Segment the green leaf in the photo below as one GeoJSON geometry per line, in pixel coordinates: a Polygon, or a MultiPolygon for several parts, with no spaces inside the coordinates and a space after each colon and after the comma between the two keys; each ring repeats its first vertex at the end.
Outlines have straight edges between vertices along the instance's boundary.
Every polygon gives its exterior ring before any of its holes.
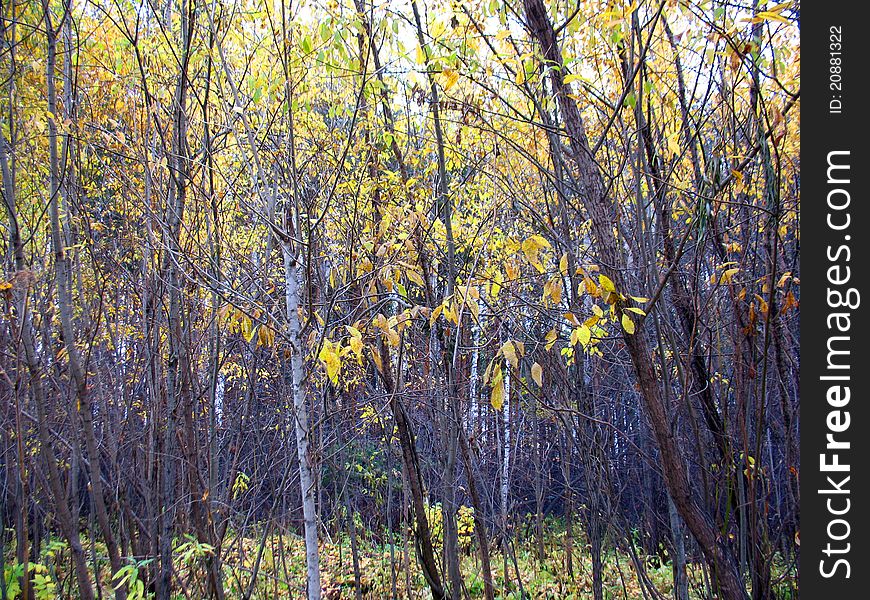
{"type": "Polygon", "coordinates": [[[312,51],[312,44],[310,38],[306,35],[301,39],[300,45],[305,54],[310,54],[312,51]]]}

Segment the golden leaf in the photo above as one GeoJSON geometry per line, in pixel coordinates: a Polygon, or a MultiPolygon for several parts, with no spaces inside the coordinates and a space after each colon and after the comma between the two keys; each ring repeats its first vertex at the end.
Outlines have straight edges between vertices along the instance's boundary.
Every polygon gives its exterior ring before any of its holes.
{"type": "Polygon", "coordinates": [[[627,314],[623,313],[621,319],[621,323],[623,328],[628,335],[634,334],[635,330],[635,324],[627,314]]]}
{"type": "Polygon", "coordinates": [[[516,349],[512,341],[508,340],[501,347],[500,351],[508,362],[515,368],[519,367],[518,366],[518,359],[516,349]]]}
{"type": "Polygon", "coordinates": [[[538,387],[543,387],[542,380],[542,368],[539,363],[535,362],[532,366],[531,371],[531,375],[534,381],[537,383],[538,387]]]}

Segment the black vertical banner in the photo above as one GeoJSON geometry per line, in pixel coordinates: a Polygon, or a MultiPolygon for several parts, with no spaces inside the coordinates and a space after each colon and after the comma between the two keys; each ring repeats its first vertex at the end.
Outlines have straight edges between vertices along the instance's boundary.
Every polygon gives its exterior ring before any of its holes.
{"type": "Polygon", "coordinates": [[[801,115],[801,468],[800,589],[802,598],[852,599],[869,597],[870,569],[866,549],[870,543],[867,530],[870,429],[866,379],[870,373],[864,351],[867,345],[868,263],[870,265],[866,181],[870,174],[867,161],[868,103],[863,93],[869,32],[860,18],[859,2],[836,3],[808,2],[801,5],[801,115]]]}

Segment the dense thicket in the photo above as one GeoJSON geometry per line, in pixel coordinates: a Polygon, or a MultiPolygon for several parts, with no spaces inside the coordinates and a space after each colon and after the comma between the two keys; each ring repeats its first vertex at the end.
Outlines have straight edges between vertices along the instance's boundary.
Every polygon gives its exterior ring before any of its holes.
{"type": "Polygon", "coordinates": [[[798,449],[799,159],[799,7],[791,2],[578,1],[306,0],[3,0],[0,8],[0,159],[3,205],[0,346],[0,486],[2,595],[139,598],[320,596],[331,593],[324,558],[336,540],[349,539],[354,573],[348,593],[365,593],[364,543],[390,551],[389,588],[371,595],[446,597],[530,595],[530,578],[516,556],[528,546],[537,564],[584,582],[559,593],[610,598],[608,560],[624,560],[623,597],[794,597],[799,543],[798,449]],[[663,561],[673,573],[666,590],[648,573],[663,561]]]}

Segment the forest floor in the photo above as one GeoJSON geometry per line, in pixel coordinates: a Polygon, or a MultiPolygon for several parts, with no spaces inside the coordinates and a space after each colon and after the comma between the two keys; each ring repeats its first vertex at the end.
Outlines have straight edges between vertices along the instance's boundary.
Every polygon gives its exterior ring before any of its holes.
{"type": "MultiPolygon", "coordinates": [[[[534,539],[517,544],[506,566],[503,553],[494,548],[491,557],[496,598],[532,598],[539,599],[592,598],[592,562],[584,544],[576,546],[573,560],[573,576],[567,573],[560,533],[554,532],[546,536],[544,561],[538,560],[534,539]],[[505,566],[509,582],[505,581],[505,566]]],[[[273,535],[267,539],[257,560],[262,537],[231,538],[224,550],[223,576],[226,598],[278,599],[304,598],[305,574],[304,548],[301,538],[273,535]],[[251,588],[252,574],[257,571],[256,584],[251,588]]],[[[358,542],[358,556],[362,597],[368,599],[404,598],[421,600],[431,597],[414,557],[413,542],[409,542],[407,567],[401,538],[393,546],[376,543],[363,533],[358,542]]],[[[32,579],[36,600],[77,597],[74,578],[70,576],[68,553],[63,543],[53,540],[42,546],[39,562],[32,562],[32,579]]],[[[323,597],[328,600],[355,599],[356,585],[350,539],[343,535],[322,544],[320,556],[323,597]]],[[[175,552],[180,570],[176,579],[178,600],[207,598],[206,566],[212,548],[189,537],[176,542],[175,552]]],[[[611,550],[605,554],[603,586],[605,599],[642,599],[650,597],[642,588],[630,554],[611,550]]],[[[143,581],[146,569],[152,561],[129,561],[115,582],[123,581],[131,591],[128,600],[146,600],[153,597],[143,581]]],[[[673,571],[670,563],[652,557],[645,559],[645,576],[663,598],[673,598],[673,571]]],[[[462,552],[462,570],[468,598],[484,598],[484,584],[478,556],[472,547],[462,552]]],[[[20,596],[18,580],[23,569],[13,562],[14,550],[7,548],[4,562],[6,597],[12,600],[20,596]]],[[[775,569],[775,598],[786,600],[797,598],[795,578],[780,564],[775,569]]],[[[700,566],[689,565],[690,599],[707,598],[704,573],[700,566]]],[[[114,597],[107,562],[99,559],[101,597],[114,597]]],[[[106,557],[105,548],[97,541],[94,548],[98,557],[106,557]]],[[[87,552],[91,540],[82,539],[87,552]]]]}

